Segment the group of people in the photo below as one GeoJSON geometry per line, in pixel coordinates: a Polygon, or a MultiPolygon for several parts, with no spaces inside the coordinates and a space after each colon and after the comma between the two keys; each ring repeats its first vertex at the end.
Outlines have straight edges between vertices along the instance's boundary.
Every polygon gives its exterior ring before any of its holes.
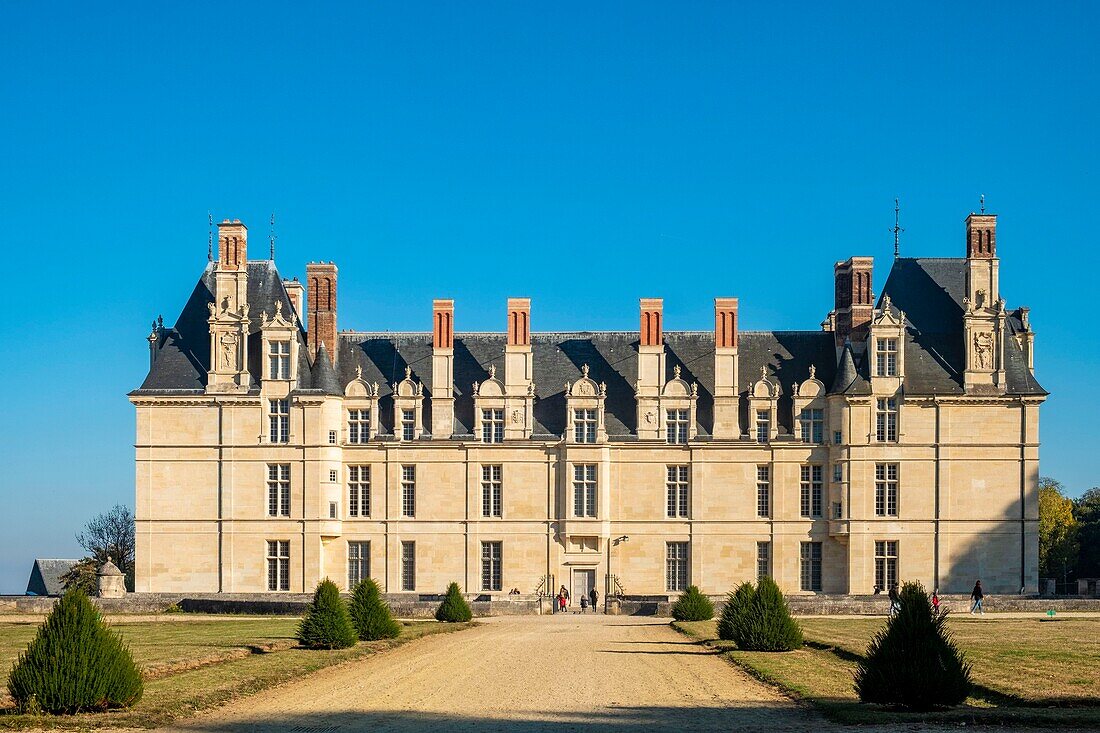
{"type": "MultiPolygon", "coordinates": [[[[971,602],[970,614],[984,615],[983,602],[985,598],[980,579],[977,580],[970,596],[971,602]]],[[[891,603],[889,615],[894,617],[900,609],[900,596],[898,584],[896,583],[890,587],[888,594],[891,603]]],[[[940,611],[940,599],[938,595],[938,588],[932,592],[931,603],[934,611],[940,611]]],[[[881,594],[882,589],[877,583],[874,587],[874,595],[881,594]]]]}
{"type": "MultiPolygon", "coordinates": [[[[580,613],[587,613],[588,607],[592,608],[593,613],[597,613],[599,593],[593,586],[587,594],[582,594],[580,600],[580,613]]],[[[570,594],[563,584],[555,597],[554,610],[555,613],[565,613],[569,607],[570,601],[570,594]]]]}

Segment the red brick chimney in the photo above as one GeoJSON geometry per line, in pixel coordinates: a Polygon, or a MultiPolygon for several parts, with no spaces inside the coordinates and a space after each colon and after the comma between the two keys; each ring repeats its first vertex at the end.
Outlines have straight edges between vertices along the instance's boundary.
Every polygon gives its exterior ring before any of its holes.
{"type": "Polygon", "coordinates": [[[640,346],[663,346],[663,339],[662,321],[663,315],[663,300],[659,298],[642,298],[640,302],[640,346]]]}
{"type": "Polygon", "coordinates": [[[244,269],[247,259],[247,227],[238,219],[233,220],[225,219],[218,225],[219,235],[219,269],[226,270],[239,270],[244,269]]]}
{"type": "Polygon", "coordinates": [[[997,216],[993,214],[977,214],[971,213],[966,220],[967,259],[991,259],[996,257],[996,224],[997,216]]]}
{"type": "Polygon", "coordinates": [[[453,349],[454,328],[453,322],[454,314],[454,301],[447,299],[434,299],[433,304],[433,349],[453,349]]]}
{"type": "Polygon", "coordinates": [[[311,357],[315,359],[321,343],[325,344],[327,351],[334,361],[337,356],[337,300],[337,267],[332,263],[311,263],[306,266],[307,290],[308,345],[311,357]]]}
{"type": "Polygon", "coordinates": [[[507,330],[507,346],[530,346],[530,298],[509,298],[507,302],[507,330]]]}
{"type": "Polygon", "coordinates": [[[834,310],[836,322],[835,328],[836,342],[839,346],[848,338],[859,340],[865,339],[873,313],[873,296],[872,287],[873,257],[852,257],[843,262],[837,262],[834,267],[835,293],[835,301],[834,310]]]}
{"type": "Polygon", "coordinates": [[[716,348],[737,348],[737,342],[738,298],[715,298],[715,342],[716,348]]]}

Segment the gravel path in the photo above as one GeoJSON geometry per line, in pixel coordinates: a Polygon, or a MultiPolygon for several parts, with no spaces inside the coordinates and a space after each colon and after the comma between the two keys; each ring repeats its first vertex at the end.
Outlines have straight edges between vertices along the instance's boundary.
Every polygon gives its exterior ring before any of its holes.
{"type": "Polygon", "coordinates": [[[443,730],[512,731],[518,733],[564,733],[570,731],[620,731],[805,730],[829,727],[819,715],[797,705],[669,628],[666,621],[649,618],[568,615],[485,619],[483,626],[455,634],[433,635],[363,661],[324,670],[302,680],[236,702],[205,715],[178,723],[173,731],[262,731],[306,733],[443,730]]]}

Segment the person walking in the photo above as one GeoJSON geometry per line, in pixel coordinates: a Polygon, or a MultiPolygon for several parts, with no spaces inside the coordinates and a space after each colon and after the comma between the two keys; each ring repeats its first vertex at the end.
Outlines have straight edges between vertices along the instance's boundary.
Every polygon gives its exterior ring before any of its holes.
{"type": "Polygon", "coordinates": [[[889,615],[892,617],[896,615],[900,609],[900,596],[898,590],[897,584],[893,584],[889,590],[890,610],[889,615]]]}
{"type": "Polygon", "coordinates": [[[567,609],[569,604],[569,592],[563,584],[560,589],[559,593],[561,600],[561,609],[564,613],[567,609]]]}
{"type": "Polygon", "coordinates": [[[581,613],[584,614],[587,612],[588,604],[588,596],[583,594],[582,595],[580,601],[581,609],[581,613]]]}
{"type": "Polygon", "coordinates": [[[931,601],[934,613],[940,611],[940,600],[938,594],[938,589],[934,589],[933,593],[931,597],[931,601]]]}
{"type": "Polygon", "coordinates": [[[597,605],[599,596],[598,592],[594,586],[590,591],[589,595],[590,603],[594,613],[598,613],[598,607],[597,605]]]}
{"type": "Polygon", "coordinates": [[[980,579],[976,581],[976,582],[971,594],[972,604],[970,614],[972,615],[976,612],[981,615],[984,615],[983,603],[984,595],[980,579]]]}

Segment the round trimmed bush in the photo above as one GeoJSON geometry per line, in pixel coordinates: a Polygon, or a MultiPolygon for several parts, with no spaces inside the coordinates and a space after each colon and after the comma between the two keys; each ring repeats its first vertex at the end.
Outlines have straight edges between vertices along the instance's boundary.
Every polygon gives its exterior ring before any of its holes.
{"type": "Polygon", "coordinates": [[[338,587],[330,579],[326,578],[317,585],[313,598],[298,628],[297,637],[302,646],[314,649],[340,649],[354,646],[359,638],[350,616],[347,605],[341,597],[338,587]]]}
{"type": "Polygon", "coordinates": [[[922,584],[915,582],[906,582],[899,593],[899,610],[872,639],[864,659],[858,665],[855,677],[855,690],[863,702],[901,705],[916,711],[961,704],[969,695],[971,668],[945,628],[947,609],[935,610],[922,584]]]}
{"type": "Polygon", "coordinates": [[[379,587],[373,579],[367,578],[357,583],[354,589],[350,607],[351,618],[360,640],[368,641],[399,637],[401,625],[394,619],[386,603],[382,600],[379,587]]]}
{"type": "Polygon", "coordinates": [[[701,621],[710,620],[714,615],[714,606],[708,597],[702,594],[696,586],[692,585],[683,591],[673,606],[671,612],[675,621],[701,621]]]}
{"type": "Polygon", "coordinates": [[[472,612],[468,604],[463,596],[457,583],[451,582],[447,589],[445,597],[436,611],[435,618],[442,622],[469,622],[472,618],[472,612]]]}
{"type": "Polygon", "coordinates": [[[11,670],[8,682],[9,691],[18,706],[25,710],[39,709],[51,713],[73,713],[131,706],[140,699],[143,691],[142,676],[130,652],[119,635],[104,624],[100,614],[81,590],[73,589],[63,595],[11,670]]]}

